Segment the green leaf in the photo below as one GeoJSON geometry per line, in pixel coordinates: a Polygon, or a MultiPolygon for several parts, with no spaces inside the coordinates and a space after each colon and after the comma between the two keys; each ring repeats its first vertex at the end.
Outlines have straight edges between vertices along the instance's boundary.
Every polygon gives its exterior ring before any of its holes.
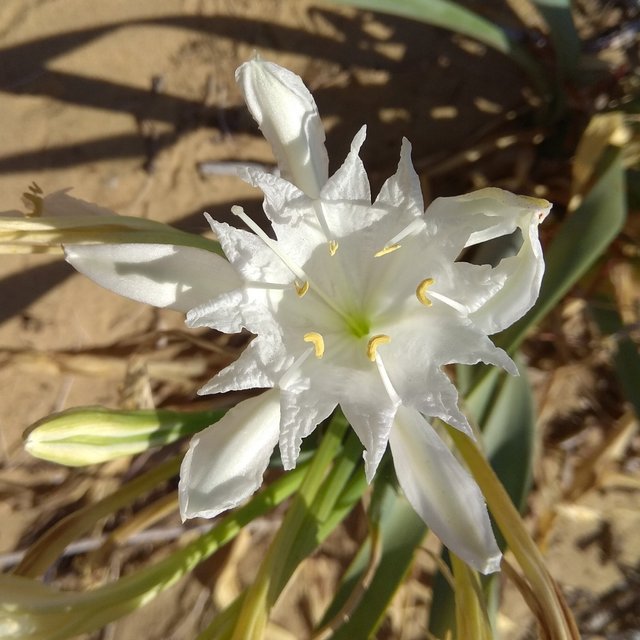
{"type": "MultiPolygon", "coordinates": [[[[386,482],[378,507],[380,546],[380,559],[371,584],[349,616],[349,620],[334,633],[332,640],[348,640],[371,637],[384,619],[385,612],[397,590],[403,581],[412,563],[415,550],[421,543],[427,531],[426,526],[403,496],[399,495],[390,483],[386,482]]],[[[343,578],[337,594],[324,616],[322,625],[333,618],[342,608],[361,581],[370,563],[371,551],[371,540],[370,535],[359,550],[343,578]]],[[[381,481],[379,469],[376,479],[376,483],[381,481]]]]}
{"type": "Polygon", "coordinates": [[[5,574],[0,576],[0,633],[5,630],[24,640],[65,640],[83,633],[90,633],[146,604],[234,538],[248,523],[270,511],[287,498],[300,486],[308,465],[302,464],[256,494],[245,504],[219,520],[212,529],[184,547],[173,552],[161,561],[133,572],[113,582],[85,592],[61,591],[22,576],[5,574]]]}
{"type": "Polygon", "coordinates": [[[218,242],[201,236],[181,231],[167,224],[152,220],[128,216],[113,215],[81,215],[26,217],[0,216],[0,254],[5,253],[43,252],[50,251],[62,253],[61,244],[75,244],[98,243],[104,244],[125,243],[155,243],[194,247],[221,254],[222,250],[218,242]]]}
{"type": "MultiPolygon", "coordinates": [[[[471,390],[465,400],[465,411],[482,431],[485,452],[511,499],[521,512],[524,507],[532,478],[535,426],[534,403],[531,389],[523,364],[516,358],[521,373],[519,377],[510,376],[494,367],[471,390]]],[[[446,580],[439,574],[434,584],[433,599],[429,624],[430,632],[437,637],[445,637],[447,630],[455,628],[455,596],[446,580]]],[[[498,584],[492,577],[486,577],[482,581],[489,601],[495,604],[498,584]]],[[[496,535],[500,547],[504,549],[504,540],[497,530],[496,535]]],[[[448,554],[444,553],[443,560],[447,562],[448,554]]]]}
{"type": "Polygon", "coordinates": [[[638,383],[640,379],[640,358],[637,345],[625,331],[625,327],[613,301],[599,300],[590,304],[589,310],[603,334],[615,337],[615,351],[613,355],[613,361],[616,374],[625,396],[634,408],[636,416],[640,417],[640,387],[638,383]]]}
{"type": "Polygon", "coordinates": [[[86,506],[69,514],[50,528],[30,547],[13,574],[22,576],[33,577],[43,574],[73,540],[91,530],[99,520],[114,513],[123,507],[134,502],[138,497],[151,490],[178,473],[181,461],[181,456],[167,461],[126,483],[116,491],[95,503],[86,506]]]}
{"type": "Polygon", "coordinates": [[[547,24],[556,55],[556,64],[562,76],[568,79],[575,79],[579,72],[579,64],[582,45],[573,18],[570,0],[530,0],[535,5],[547,24]]]}
{"type": "Polygon", "coordinates": [[[486,455],[516,507],[522,511],[532,481],[532,466],[535,430],[534,402],[531,389],[524,365],[516,358],[521,374],[517,376],[502,375],[497,395],[482,425],[483,441],[486,455]]]}
{"type": "Polygon", "coordinates": [[[527,51],[512,40],[500,26],[451,0],[336,0],[340,3],[391,14],[423,22],[470,37],[506,55],[519,65],[526,71],[536,88],[541,94],[546,95],[550,92],[545,72],[536,61],[527,51]]]}

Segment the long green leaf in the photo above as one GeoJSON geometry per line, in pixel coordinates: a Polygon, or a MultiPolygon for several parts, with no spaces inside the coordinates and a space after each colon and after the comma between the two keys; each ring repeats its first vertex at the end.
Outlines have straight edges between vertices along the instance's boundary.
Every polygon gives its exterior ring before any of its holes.
{"type": "Polygon", "coordinates": [[[250,522],[268,512],[298,489],[309,464],[302,464],[280,478],[251,498],[249,502],[224,517],[207,533],[160,561],[96,589],[79,593],[61,591],[21,576],[0,575],[0,630],[16,631],[12,637],[19,637],[25,640],[63,640],[94,631],[111,622],[143,606],[229,542],[250,522]]]}
{"type": "Polygon", "coordinates": [[[531,484],[535,426],[534,404],[531,387],[524,367],[516,358],[521,372],[520,376],[503,376],[499,391],[482,426],[483,439],[486,455],[516,507],[522,510],[531,484]]]}
{"type": "MultiPolygon", "coordinates": [[[[403,496],[398,495],[395,490],[387,485],[380,509],[379,530],[381,549],[380,559],[374,578],[358,604],[350,614],[348,622],[338,629],[333,636],[333,640],[347,640],[372,637],[383,620],[386,609],[410,567],[413,560],[414,553],[426,534],[426,526],[403,496]]],[[[324,616],[323,624],[335,616],[349,598],[367,570],[371,553],[369,537],[359,550],[342,580],[338,593],[324,616]]]]}
{"type": "MultiPolygon", "coordinates": [[[[516,357],[522,375],[517,377],[509,376],[494,367],[466,397],[465,408],[470,417],[479,425],[483,435],[484,450],[498,476],[516,507],[522,510],[531,484],[535,426],[534,405],[531,388],[523,366],[516,357]]],[[[434,585],[433,598],[429,623],[430,632],[437,637],[444,637],[455,621],[455,596],[446,580],[439,574],[434,585]]],[[[482,580],[489,601],[495,606],[497,599],[497,582],[490,577],[482,580]]],[[[504,541],[499,532],[495,532],[500,546],[504,549],[504,541]]],[[[448,557],[446,553],[442,556],[446,563],[448,557]]]]}
{"type": "Polygon", "coordinates": [[[615,336],[615,351],[613,357],[613,362],[616,374],[626,398],[633,406],[636,416],[640,416],[640,358],[637,345],[625,331],[623,323],[613,301],[600,300],[590,304],[590,311],[604,335],[615,336]]]}
{"type": "Polygon", "coordinates": [[[533,57],[507,35],[506,31],[491,21],[451,0],[336,0],[340,3],[399,16],[419,21],[470,37],[498,51],[509,57],[526,71],[538,91],[544,95],[550,94],[550,89],[544,71],[533,57]]]}
{"type": "Polygon", "coordinates": [[[582,44],[573,20],[571,0],[531,0],[541,14],[548,26],[556,55],[556,64],[558,69],[565,78],[571,80],[577,78],[579,71],[579,62],[582,44]]]}

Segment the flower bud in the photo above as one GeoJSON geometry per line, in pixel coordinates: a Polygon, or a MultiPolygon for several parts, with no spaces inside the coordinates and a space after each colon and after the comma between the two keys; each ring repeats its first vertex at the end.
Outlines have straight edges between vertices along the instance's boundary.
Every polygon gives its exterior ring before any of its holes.
{"type": "Polygon", "coordinates": [[[328,177],[328,158],[324,143],[325,134],[314,99],[299,77],[287,69],[256,57],[243,65],[236,71],[236,79],[250,111],[273,150],[283,177],[296,186],[311,198],[317,198],[328,177]]]}
{"type": "Polygon", "coordinates": [[[120,457],[137,454],[152,447],[171,443],[184,436],[192,435],[216,421],[223,415],[225,411],[212,411],[189,413],[164,410],[126,411],[109,410],[99,407],[81,407],[48,416],[35,424],[26,432],[25,449],[35,457],[70,466],[82,466],[99,463],[120,457]]]}

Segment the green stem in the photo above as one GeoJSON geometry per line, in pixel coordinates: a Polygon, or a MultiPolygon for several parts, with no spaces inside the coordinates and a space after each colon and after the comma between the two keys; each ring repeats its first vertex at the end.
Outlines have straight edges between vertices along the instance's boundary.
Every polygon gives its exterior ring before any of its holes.
{"type": "MultiPolygon", "coordinates": [[[[272,583],[272,594],[274,603],[293,574],[299,562],[320,545],[353,508],[368,486],[363,472],[359,470],[362,448],[356,435],[352,432],[347,437],[344,448],[335,461],[333,467],[319,489],[311,506],[307,511],[291,547],[287,551],[287,556],[280,559],[285,565],[277,582],[272,583]]],[[[206,629],[202,631],[197,640],[229,640],[235,632],[239,633],[234,625],[239,624],[240,613],[249,592],[248,590],[242,594],[228,607],[218,615],[206,629]]],[[[280,530],[287,527],[286,519],[280,530]]]]}
{"type": "Polygon", "coordinates": [[[19,614],[34,621],[32,633],[23,635],[25,640],[33,640],[45,637],[40,627],[46,627],[46,640],[64,640],[82,633],[93,631],[139,608],[154,598],[235,537],[247,523],[269,511],[286,499],[300,487],[309,465],[301,466],[284,475],[224,519],[210,531],[160,562],[98,589],[82,593],[63,593],[52,590],[47,598],[33,599],[27,603],[12,605],[11,586],[24,588],[27,579],[15,576],[7,576],[3,584],[0,576],[0,601],[13,610],[20,610],[19,614]]]}
{"type": "Polygon", "coordinates": [[[114,493],[97,502],[72,513],[58,522],[36,541],[28,550],[24,558],[16,568],[14,574],[27,577],[35,577],[44,573],[47,569],[59,556],[68,544],[91,529],[96,522],[132,502],[139,496],[175,475],[180,468],[181,456],[168,460],[124,485],[114,493]]]}
{"type": "Polygon", "coordinates": [[[318,448],[298,493],[275,537],[259,570],[253,585],[247,591],[238,615],[231,640],[257,640],[263,637],[267,622],[268,614],[289,577],[299,562],[302,549],[298,538],[307,524],[310,515],[317,526],[318,508],[314,503],[326,476],[328,467],[340,448],[348,424],[342,415],[335,415],[331,422],[318,448]]]}
{"type": "Polygon", "coordinates": [[[452,427],[447,427],[449,433],[484,495],[490,510],[508,545],[518,562],[539,600],[551,634],[550,637],[558,640],[579,638],[577,627],[568,607],[546,567],[541,553],[529,535],[519,514],[497,476],[477,446],[469,437],[452,427]]]}

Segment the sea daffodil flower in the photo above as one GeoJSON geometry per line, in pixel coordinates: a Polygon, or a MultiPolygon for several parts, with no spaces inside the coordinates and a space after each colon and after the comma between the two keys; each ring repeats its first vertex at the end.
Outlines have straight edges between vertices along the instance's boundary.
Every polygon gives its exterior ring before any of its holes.
{"type": "Polygon", "coordinates": [[[223,419],[194,437],[182,466],[179,493],[182,518],[211,517],[242,502],[258,488],[276,443],[286,470],[295,467],[302,440],[339,405],[363,444],[366,476],[371,480],[389,443],[400,486],[417,512],[449,548],[478,571],[496,571],[500,560],[483,497],[474,481],[427,420],[436,417],[473,437],[466,417],[459,411],[457,391],[441,368],[446,364],[486,362],[518,374],[513,361],[487,337],[519,319],[537,299],[544,266],[536,228],[551,208],[547,201],[517,196],[492,187],[459,197],[437,198],[425,213],[419,181],[410,159],[410,143],[403,141],[397,170],[372,203],[368,179],[359,155],[366,129],[357,132],[343,166],[329,178],[323,130],[315,102],[298,76],[276,65],[256,58],[238,68],[237,79],[251,111],[274,150],[282,178],[248,167],[241,176],[264,193],[264,207],[276,238],[269,237],[237,206],[232,210],[252,233],[208,219],[229,262],[213,255],[189,263],[197,249],[122,246],[66,246],[67,261],[108,288],[149,303],[188,310],[187,323],[193,327],[206,326],[225,332],[251,331],[256,336],[238,359],[199,390],[204,394],[256,388],[270,389],[230,410],[223,419]],[[518,253],[493,267],[458,260],[467,247],[519,230],[523,241],[518,253]],[[202,302],[187,309],[194,299],[202,302]]]}

